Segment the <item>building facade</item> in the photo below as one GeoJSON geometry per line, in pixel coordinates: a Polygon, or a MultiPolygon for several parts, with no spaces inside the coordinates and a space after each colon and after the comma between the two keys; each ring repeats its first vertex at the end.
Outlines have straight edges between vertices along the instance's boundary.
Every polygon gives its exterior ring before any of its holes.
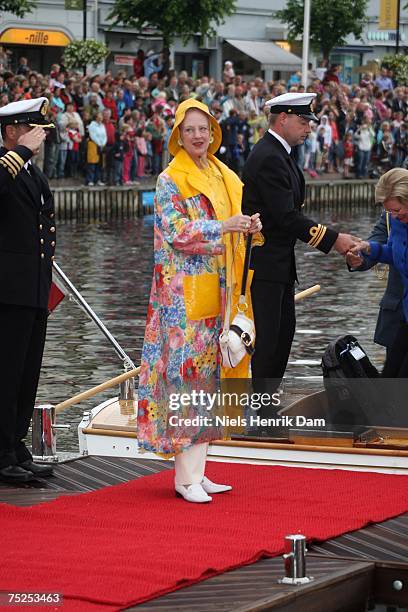
{"type": "MultiPolygon", "coordinates": [[[[59,63],[65,47],[71,40],[84,38],[84,15],[86,15],[86,37],[106,42],[111,52],[104,66],[98,67],[99,70],[110,69],[113,73],[120,69],[132,72],[133,61],[138,49],[159,51],[161,47],[160,33],[150,30],[137,34],[132,29],[118,26],[112,27],[109,16],[114,0],[88,0],[85,12],[79,9],[82,0],[55,0],[51,2],[39,0],[37,8],[22,20],[4,12],[0,17],[0,44],[10,52],[10,69],[15,70],[20,56],[27,57],[29,66],[40,72],[47,72],[51,63],[59,63]]],[[[218,29],[215,37],[194,36],[186,46],[177,38],[171,48],[171,61],[176,70],[184,69],[196,77],[207,74],[220,78],[225,59],[233,61],[236,71],[241,74],[262,76],[267,79],[284,78],[300,68],[301,42],[289,45],[285,25],[275,17],[275,12],[285,6],[284,0],[237,0],[236,11],[218,29]]],[[[385,31],[379,29],[379,10],[380,0],[370,0],[367,13],[368,21],[361,41],[349,36],[346,46],[332,50],[331,60],[342,65],[344,80],[349,83],[357,81],[359,68],[374,60],[380,60],[384,55],[395,51],[396,30],[385,31]]],[[[401,8],[400,21],[400,52],[408,52],[408,13],[401,8]]],[[[312,55],[310,59],[314,63],[319,59],[312,55]]]]}

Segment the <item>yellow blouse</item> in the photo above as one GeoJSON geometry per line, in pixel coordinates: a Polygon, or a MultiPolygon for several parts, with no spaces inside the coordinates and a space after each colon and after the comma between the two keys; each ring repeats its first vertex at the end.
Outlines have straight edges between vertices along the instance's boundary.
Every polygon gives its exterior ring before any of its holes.
{"type": "MultiPolygon", "coordinates": [[[[218,203],[217,211],[221,210],[221,215],[218,213],[218,219],[223,221],[231,217],[232,213],[232,205],[229,196],[222,174],[216,165],[208,158],[208,167],[200,169],[206,177],[208,186],[211,196],[209,199],[213,203],[218,203]]],[[[236,233],[223,233],[223,241],[226,247],[225,254],[218,256],[218,262],[219,266],[226,267],[226,280],[227,288],[231,286],[235,279],[233,264],[233,257],[235,248],[240,235],[236,233]],[[228,241],[232,248],[227,248],[228,241]]]]}

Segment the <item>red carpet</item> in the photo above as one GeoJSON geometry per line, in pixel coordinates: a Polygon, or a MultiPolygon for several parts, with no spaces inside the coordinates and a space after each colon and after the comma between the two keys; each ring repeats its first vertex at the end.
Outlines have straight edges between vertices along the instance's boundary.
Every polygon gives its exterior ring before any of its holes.
{"type": "Polygon", "coordinates": [[[209,463],[207,473],[215,481],[231,483],[235,488],[231,493],[215,496],[211,504],[191,504],[175,498],[172,488],[174,472],[168,471],[91,493],[65,497],[30,508],[18,508],[0,504],[1,549],[0,572],[0,591],[47,592],[63,592],[65,601],[62,609],[79,611],[116,610],[159,596],[229,569],[251,563],[262,557],[281,554],[284,535],[301,532],[310,540],[324,540],[362,527],[370,522],[381,521],[408,511],[408,479],[403,476],[340,471],[231,464],[209,463]]]}

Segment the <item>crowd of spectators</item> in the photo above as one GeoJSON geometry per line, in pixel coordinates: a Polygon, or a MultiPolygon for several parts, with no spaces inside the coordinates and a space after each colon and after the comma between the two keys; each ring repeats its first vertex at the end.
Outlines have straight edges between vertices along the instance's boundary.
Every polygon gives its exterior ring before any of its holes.
{"type": "MultiPolygon", "coordinates": [[[[287,81],[266,82],[260,77],[244,77],[235,73],[232,62],[225,62],[222,81],[206,76],[194,79],[184,71],[165,70],[161,54],[139,52],[135,60],[132,74],[128,76],[124,70],[84,76],[66,69],[62,63],[51,65],[49,74],[43,75],[30,68],[26,58],[21,57],[14,73],[7,68],[7,52],[0,48],[0,106],[23,99],[45,96],[50,99],[49,116],[58,129],[48,131],[44,149],[37,160],[50,180],[64,178],[83,179],[87,185],[131,185],[151,176],[157,176],[169,161],[167,142],[173,124],[176,104],[192,96],[206,103],[221,126],[224,137],[218,156],[239,174],[251,149],[267,129],[267,118],[262,109],[267,99],[288,92],[304,92],[300,73],[293,73],[287,81]]],[[[342,82],[339,65],[309,69],[307,90],[317,94],[314,110],[320,123],[311,123],[311,133],[304,146],[298,147],[296,153],[298,165],[314,179],[324,173],[338,173],[346,178],[376,177],[392,167],[407,167],[408,88],[406,83],[398,83],[386,67],[376,74],[363,72],[359,84],[349,85],[342,82]]]]}

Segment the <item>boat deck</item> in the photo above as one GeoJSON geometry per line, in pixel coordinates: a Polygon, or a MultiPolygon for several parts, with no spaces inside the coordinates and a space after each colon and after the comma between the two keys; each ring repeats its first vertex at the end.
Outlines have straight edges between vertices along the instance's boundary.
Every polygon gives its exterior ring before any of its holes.
{"type": "MultiPolygon", "coordinates": [[[[236,612],[270,610],[294,612],[300,609],[312,612],[364,612],[368,598],[380,604],[405,606],[408,610],[408,514],[397,517],[310,547],[307,559],[307,572],[316,579],[308,585],[294,587],[280,584],[277,579],[283,576],[283,563],[280,557],[262,560],[252,565],[234,570],[129,609],[148,611],[163,611],[177,610],[189,612],[232,611],[236,612]]],[[[0,483],[0,502],[21,506],[27,506],[55,499],[60,496],[91,491],[172,468],[172,464],[162,461],[101,457],[87,457],[56,465],[54,478],[40,479],[34,484],[15,486],[0,483]]]]}

